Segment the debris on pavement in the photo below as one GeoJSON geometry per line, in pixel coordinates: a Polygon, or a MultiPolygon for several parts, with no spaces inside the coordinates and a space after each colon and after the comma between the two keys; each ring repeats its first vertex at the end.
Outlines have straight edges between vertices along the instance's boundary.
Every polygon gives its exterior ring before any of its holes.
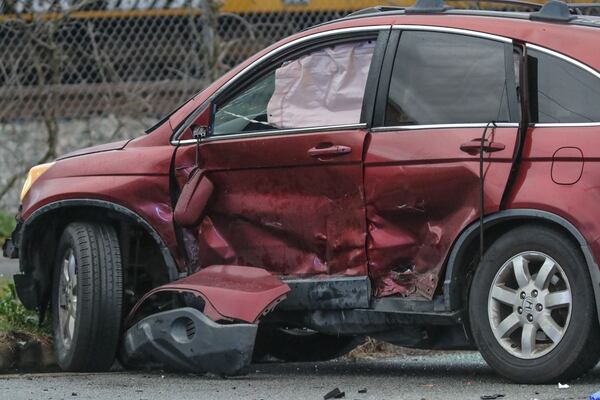
{"type": "Polygon", "coordinates": [[[506,396],[503,394],[492,394],[490,395],[482,395],[479,397],[483,400],[493,400],[503,398],[506,396]]]}
{"type": "Polygon", "coordinates": [[[558,389],[567,389],[571,387],[567,384],[563,384],[559,382],[558,385],[558,389]]]}
{"type": "Polygon", "coordinates": [[[367,388],[363,388],[363,389],[358,390],[358,393],[362,394],[367,393],[367,388]]]}
{"type": "Polygon", "coordinates": [[[339,388],[335,388],[323,396],[324,400],[334,399],[338,399],[345,398],[345,392],[340,391],[340,389],[339,388]]]}

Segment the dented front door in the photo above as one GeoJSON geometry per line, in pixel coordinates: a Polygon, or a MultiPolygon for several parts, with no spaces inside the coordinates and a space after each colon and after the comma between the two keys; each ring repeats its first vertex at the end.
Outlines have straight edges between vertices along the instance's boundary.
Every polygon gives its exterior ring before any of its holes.
{"type": "Polygon", "coordinates": [[[479,151],[484,149],[484,209],[486,213],[497,211],[506,187],[518,130],[519,117],[512,43],[501,38],[480,37],[474,32],[459,34],[420,27],[393,33],[398,44],[396,54],[385,61],[393,72],[389,77],[383,77],[380,90],[387,94],[377,108],[381,110],[366,153],[365,168],[365,185],[367,209],[369,269],[377,296],[399,295],[431,299],[434,295],[448,252],[461,231],[479,217],[479,151]]]}
{"type": "Polygon", "coordinates": [[[200,160],[215,188],[209,212],[197,230],[201,266],[217,264],[231,264],[261,267],[277,274],[298,276],[327,274],[366,275],[364,196],[362,181],[362,154],[366,131],[361,129],[299,134],[277,135],[262,137],[223,139],[204,143],[200,150],[200,160]],[[344,154],[314,154],[316,149],[326,149],[333,146],[343,149],[344,154]]]}
{"type": "MultiPolygon", "coordinates": [[[[210,133],[199,146],[199,165],[214,185],[214,191],[204,219],[195,229],[201,267],[216,264],[228,264],[256,266],[280,275],[295,276],[337,275],[363,276],[367,274],[366,249],[366,227],[363,176],[363,160],[365,141],[367,136],[365,110],[372,107],[365,98],[366,89],[373,91],[379,75],[379,65],[389,34],[389,27],[372,27],[319,36],[312,40],[304,40],[284,56],[266,60],[261,67],[239,79],[240,84],[230,87],[214,100],[216,111],[210,133]]],[[[194,148],[182,148],[181,162],[190,164],[194,158],[194,148]]]]}

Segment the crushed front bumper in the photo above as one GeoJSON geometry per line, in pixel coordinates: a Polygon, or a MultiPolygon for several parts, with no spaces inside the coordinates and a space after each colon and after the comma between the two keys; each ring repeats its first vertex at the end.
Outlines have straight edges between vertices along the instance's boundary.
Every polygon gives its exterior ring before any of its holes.
{"type": "Polygon", "coordinates": [[[138,322],[126,332],[123,345],[124,361],[129,366],[139,367],[158,366],[172,370],[196,373],[203,372],[210,372],[220,375],[232,376],[246,373],[251,361],[258,325],[244,323],[223,325],[215,323],[198,310],[187,307],[158,313],[147,317],[138,322]]]}
{"type": "Polygon", "coordinates": [[[195,373],[209,372],[230,376],[244,374],[251,363],[259,319],[279,304],[290,291],[289,286],[264,269],[237,265],[217,265],[207,267],[187,277],[156,288],[145,294],[133,308],[125,323],[127,327],[122,348],[122,359],[126,366],[137,367],[156,366],[173,370],[195,373]],[[202,300],[203,308],[184,307],[155,313],[134,323],[135,319],[153,297],[161,294],[176,295],[185,294],[194,296],[202,300]]]}

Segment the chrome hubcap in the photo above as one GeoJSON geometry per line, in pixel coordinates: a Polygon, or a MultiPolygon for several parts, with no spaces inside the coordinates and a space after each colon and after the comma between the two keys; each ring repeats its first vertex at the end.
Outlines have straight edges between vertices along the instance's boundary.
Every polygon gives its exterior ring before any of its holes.
{"type": "Polygon", "coordinates": [[[522,359],[533,359],[541,357],[554,349],[563,337],[570,321],[572,306],[572,294],[569,282],[561,266],[549,256],[541,252],[529,251],[512,256],[499,270],[494,279],[488,298],[488,316],[494,336],[502,347],[511,354],[522,359]]]}
{"type": "Polygon", "coordinates": [[[61,340],[65,348],[69,349],[71,345],[74,334],[77,308],[77,267],[75,257],[73,252],[70,248],[65,254],[63,261],[61,274],[59,282],[58,305],[59,330],[58,335],[58,340],[61,340]]]}

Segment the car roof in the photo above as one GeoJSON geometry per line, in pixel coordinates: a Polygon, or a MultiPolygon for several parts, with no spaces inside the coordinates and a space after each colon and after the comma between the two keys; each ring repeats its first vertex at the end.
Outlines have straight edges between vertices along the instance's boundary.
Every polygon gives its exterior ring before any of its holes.
{"type": "MultiPolygon", "coordinates": [[[[600,27],[600,16],[590,15],[583,15],[584,12],[595,9],[600,11],[600,3],[565,3],[559,0],[550,0],[544,5],[527,1],[515,0],[484,0],[485,5],[499,5],[513,10],[496,10],[466,9],[454,8],[441,0],[417,0],[414,6],[408,7],[382,6],[366,8],[349,14],[344,17],[318,25],[322,26],[350,20],[381,16],[418,14],[423,15],[458,15],[488,17],[541,21],[552,23],[560,23],[579,26],[600,27]],[[518,8],[534,10],[532,11],[517,11],[518,8]]],[[[460,0],[445,0],[450,4],[460,1],[460,5],[466,3],[460,0]]]]}
{"type": "MultiPolygon", "coordinates": [[[[382,7],[378,9],[367,9],[333,21],[313,27],[283,40],[272,47],[276,47],[300,37],[326,31],[332,31],[346,28],[372,26],[392,26],[417,25],[440,28],[446,28],[485,33],[531,44],[544,48],[574,60],[596,71],[600,71],[600,53],[594,50],[600,38],[600,17],[578,15],[576,7],[556,0],[551,0],[543,6],[533,3],[538,9],[532,12],[515,11],[471,10],[456,9],[447,6],[439,0],[417,0],[417,6],[421,2],[436,2],[443,4],[444,10],[421,9],[382,7]],[[548,4],[557,5],[563,8],[564,15],[551,10],[547,13],[544,9],[548,4]],[[538,14],[544,14],[540,19],[538,14]]],[[[499,0],[505,2],[514,3],[510,0],[499,0]]],[[[600,3],[592,6],[600,8],[600,3]]],[[[586,6],[578,3],[577,7],[586,6]]]]}

